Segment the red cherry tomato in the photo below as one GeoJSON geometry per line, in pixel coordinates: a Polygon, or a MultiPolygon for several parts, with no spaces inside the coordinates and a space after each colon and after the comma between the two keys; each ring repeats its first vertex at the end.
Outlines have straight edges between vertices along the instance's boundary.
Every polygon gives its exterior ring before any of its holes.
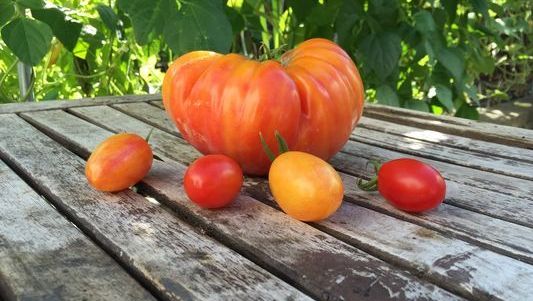
{"type": "Polygon", "coordinates": [[[377,171],[377,176],[367,182],[360,179],[358,183],[358,187],[367,191],[373,191],[378,190],[383,197],[390,203],[399,209],[409,212],[417,213],[429,210],[435,208],[443,202],[446,192],[446,187],[445,180],[436,169],[418,160],[407,158],[403,158],[389,161],[380,166],[378,162],[371,162],[377,171]]]}
{"type": "Polygon", "coordinates": [[[234,160],[227,156],[223,155],[208,155],[195,160],[188,168],[184,176],[184,188],[189,198],[195,203],[201,207],[210,209],[224,207],[233,201],[239,193],[243,182],[243,173],[240,167],[234,160]]]}
{"type": "Polygon", "coordinates": [[[445,197],[446,189],[446,185],[444,180],[440,173],[434,168],[424,163],[414,159],[404,158],[389,161],[383,164],[378,172],[377,181],[378,190],[383,197],[393,205],[399,209],[410,212],[421,212],[435,208],[442,203],[445,197]]]}

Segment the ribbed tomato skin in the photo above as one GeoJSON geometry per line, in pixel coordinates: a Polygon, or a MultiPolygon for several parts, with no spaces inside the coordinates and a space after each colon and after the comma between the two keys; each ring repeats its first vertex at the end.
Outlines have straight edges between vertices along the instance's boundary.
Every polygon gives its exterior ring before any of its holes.
{"type": "Polygon", "coordinates": [[[280,62],[270,60],[262,62],[254,61],[237,54],[224,55],[206,51],[196,51],[183,55],[173,62],[164,78],[162,94],[165,109],[185,139],[204,154],[224,154],[236,160],[247,175],[266,175],[270,163],[262,148],[259,137],[261,132],[270,148],[276,149],[275,131],[280,132],[292,150],[298,150],[310,153],[327,160],[342,148],[359,119],[363,108],[363,85],[356,66],[347,54],[333,42],[323,39],[310,39],[283,55],[280,62]]]}

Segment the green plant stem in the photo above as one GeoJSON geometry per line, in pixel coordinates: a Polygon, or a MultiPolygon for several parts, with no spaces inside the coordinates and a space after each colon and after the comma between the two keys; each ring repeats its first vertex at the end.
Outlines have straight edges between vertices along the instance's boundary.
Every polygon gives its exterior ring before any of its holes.
{"type": "Polygon", "coordinates": [[[10,73],[11,73],[19,61],[19,60],[17,57],[14,62],[7,68],[6,72],[5,72],[0,80],[0,86],[2,86],[4,82],[7,78],[10,73]]]}
{"type": "Polygon", "coordinates": [[[366,191],[376,191],[378,182],[377,177],[375,177],[368,181],[364,181],[363,179],[359,178],[357,182],[357,185],[359,189],[366,191]]]}
{"type": "Polygon", "coordinates": [[[28,98],[31,94],[33,91],[34,86],[35,82],[35,76],[32,76],[30,83],[30,84],[26,93],[24,96],[22,96],[20,101],[22,102],[26,102],[28,98]]]}
{"type": "Polygon", "coordinates": [[[100,77],[106,74],[106,71],[101,71],[101,72],[94,74],[88,75],[74,74],[70,73],[64,74],[64,76],[75,77],[75,78],[88,79],[100,77]]]}

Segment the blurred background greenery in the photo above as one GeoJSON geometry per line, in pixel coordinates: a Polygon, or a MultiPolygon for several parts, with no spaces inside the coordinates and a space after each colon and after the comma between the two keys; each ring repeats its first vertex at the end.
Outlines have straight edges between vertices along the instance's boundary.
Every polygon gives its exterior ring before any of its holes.
{"type": "Polygon", "coordinates": [[[260,59],[273,49],[288,49],[309,38],[322,37],[337,41],[356,61],[364,81],[368,101],[429,112],[476,119],[497,103],[525,103],[525,114],[531,111],[533,49],[531,45],[533,28],[531,1],[507,0],[224,0],[112,0],[107,1],[85,0],[0,0],[0,102],[22,102],[33,94],[36,100],[69,99],[109,95],[158,93],[164,73],[173,58],[194,49],[208,49],[224,52],[237,52],[260,59]],[[20,94],[16,65],[20,60],[32,68],[31,93],[20,94]]]}

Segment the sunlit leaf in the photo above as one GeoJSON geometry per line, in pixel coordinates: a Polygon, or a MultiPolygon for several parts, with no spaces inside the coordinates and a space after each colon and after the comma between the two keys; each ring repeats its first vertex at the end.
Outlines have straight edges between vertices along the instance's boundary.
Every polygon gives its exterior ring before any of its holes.
{"type": "Polygon", "coordinates": [[[2,28],[2,37],[5,43],[22,62],[33,66],[38,65],[50,48],[52,37],[52,31],[48,25],[40,21],[24,18],[16,18],[2,28]]]}
{"type": "Polygon", "coordinates": [[[384,79],[389,76],[398,64],[401,53],[401,39],[396,33],[388,32],[370,35],[365,38],[360,45],[362,53],[365,58],[365,64],[373,70],[379,78],[384,79]]]}

